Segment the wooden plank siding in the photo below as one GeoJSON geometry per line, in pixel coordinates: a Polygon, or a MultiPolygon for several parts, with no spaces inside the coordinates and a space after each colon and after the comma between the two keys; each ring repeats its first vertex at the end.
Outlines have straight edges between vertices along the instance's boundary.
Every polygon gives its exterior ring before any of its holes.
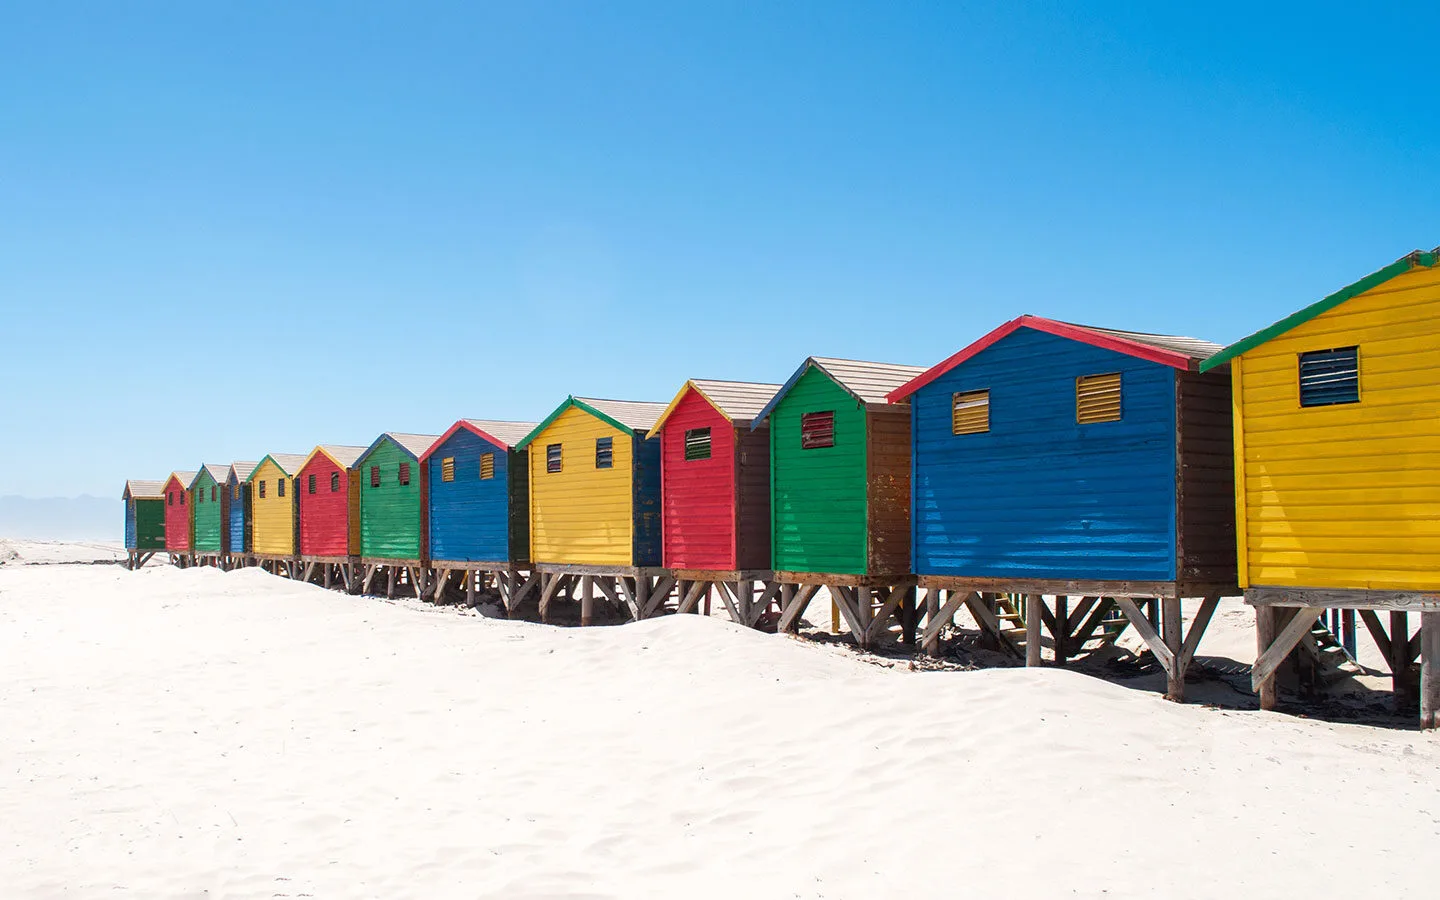
{"type": "Polygon", "coordinates": [[[356,464],[359,486],[360,534],[359,554],[364,558],[373,559],[422,560],[423,539],[425,511],[424,470],[417,457],[388,436],[382,436],[356,464]],[[409,484],[400,484],[401,465],[409,466],[409,484]],[[371,475],[378,468],[379,484],[375,485],[371,475]]]}
{"type": "Polygon", "coordinates": [[[735,568],[741,570],[767,570],[771,568],[770,445],[770,429],[767,422],[754,430],[742,427],[736,430],[738,449],[736,457],[738,504],[736,516],[738,529],[735,568]]]}
{"type": "Polygon", "coordinates": [[[665,567],[686,569],[727,570],[737,569],[737,474],[736,432],[732,422],[696,391],[690,388],[668,416],[659,434],[662,458],[663,550],[665,567]],[[686,431],[702,428],[710,429],[710,458],[686,460],[686,431]]]}
{"type": "Polygon", "coordinates": [[[911,412],[909,403],[882,409],[870,408],[868,414],[866,461],[867,471],[867,571],[872,574],[909,573],[911,558],[911,412]]]}
{"type": "Polygon", "coordinates": [[[435,446],[426,459],[428,488],[430,557],[437,560],[456,561],[526,561],[526,499],[522,493],[517,497],[512,483],[517,473],[523,486],[528,457],[526,451],[511,451],[507,446],[500,446],[471,431],[460,428],[435,446]],[[481,457],[490,453],[494,462],[490,478],[481,479],[481,457]],[[444,462],[453,459],[453,481],[444,481],[444,462]],[[518,498],[519,510],[512,509],[518,498]]]}
{"type": "Polygon", "coordinates": [[[189,551],[191,537],[188,490],[186,486],[194,476],[193,472],[173,473],[165,482],[165,549],[172,551],[189,551]]]}
{"type": "Polygon", "coordinates": [[[1178,580],[1186,583],[1237,584],[1235,486],[1233,436],[1232,393],[1228,369],[1207,373],[1177,372],[1177,499],[1178,513],[1177,552],[1178,580]]]}
{"type": "MultiPolygon", "coordinates": [[[[294,477],[276,461],[275,456],[267,456],[254,470],[249,479],[251,487],[251,553],[268,556],[292,556],[296,554],[296,495],[294,477]]],[[[297,470],[304,457],[286,454],[297,470]]]]}
{"type": "Polygon", "coordinates": [[[1167,365],[1030,328],[1013,330],[914,392],[912,398],[914,445],[914,571],[921,575],[1120,581],[1172,581],[1176,576],[1176,370],[1167,365]],[[1112,373],[1121,375],[1121,420],[1077,425],[1077,377],[1112,373]],[[954,393],[989,391],[989,431],[955,435],[952,422],[954,393]]]}
{"type": "Polygon", "coordinates": [[[1245,517],[1242,578],[1247,585],[1365,590],[1440,590],[1440,418],[1434,414],[1440,402],[1440,267],[1425,265],[1389,279],[1245,351],[1231,372],[1242,418],[1239,468],[1245,517]],[[1301,352],[1358,346],[1360,402],[1308,407],[1299,405],[1298,357],[1301,352]]]}
{"type": "Polygon", "coordinates": [[[531,557],[538,563],[605,565],[658,565],[658,560],[645,563],[634,562],[633,458],[634,448],[630,434],[572,405],[548,424],[529,444],[531,557]],[[596,469],[596,438],[609,437],[613,440],[612,468],[596,469]],[[547,472],[547,445],[559,443],[562,447],[561,472],[547,472]]]}
{"type": "Polygon", "coordinates": [[[193,548],[196,552],[219,553],[224,549],[223,538],[228,525],[228,506],[219,482],[208,466],[202,466],[191,486],[191,520],[193,548]]]}
{"type": "Polygon", "coordinates": [[[228,512],[229,522],[227,533],[227,551],[232,554],[243,554],[250,551],[252,544],[251,527],[252,519],[251,496],[251,485],[247,479],[256,467],[256,463],[236,463],[231,466],[227,475],[226,485],[229,496],[228,512]]]}
{"type": "Polygon", "coordinates": [[[865,574],[867,563],[866,414],[863,405],[817,368],[811,367],[792,385],[770,414],[772,477],[772,559],[775,570],[845,574],[865,574]],[[826,448],[803,449],[801,443],[801,416],[807,412],[834,411],[834,446],[826,448]]]}
{"type": "Polygon", "coordinates": [[[355,494],[351,486],[356,473],[349,467],[364,449],[353,447],[337,447],[332,449],[317,447],[297,473],[296,488],[298,509],[299,553],[303,556],[338,557],[358,555],[360,549],[351,540],[351,520],[358,512],[354,505],[355,494]]]}
{"type": "Polygon", "coordinates": [[[165,503],[163,482],[128,482],[122,496],[125,508],[124,543],[127,550],[165,550],[165,503]]]}

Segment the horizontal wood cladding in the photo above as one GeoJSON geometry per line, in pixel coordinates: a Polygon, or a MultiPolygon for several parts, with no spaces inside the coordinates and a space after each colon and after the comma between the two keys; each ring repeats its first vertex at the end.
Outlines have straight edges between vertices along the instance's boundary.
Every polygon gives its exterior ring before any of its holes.
{"type": "Polygon", "coordinates": [[[295,531],[296,527],[294,479],[286,475],[271,459],[265,459],[251,476],[252,552],[263,555],[292,556],[296,554],[295,531]],[[278,489],[282,481],[286,485],[283,497],[278,489]]]}
{"type": "Polygon", "coordinates": [[[1178,515],[1177,553],[1180,581],[1237,584],[1235,494],[1232,415],[1232,393],[1228,369],[1206,373],[1178,372],[1176,377],[1178,446],[1177,491],[1178,515]]]}
{"type": "Polygon", "coordinates": [[[737,475],[737,568],[744,570],[767,570],[771,567],[770,440],[768,424],[754,430],[742,427],[735,431],[738,449],[736,461],[737,475]]]}
{"type": "Polygon", "coordinates": [[[373,559],[418,560],[422,558],[422,534],[423,500],[421,467],[414,457],[392,440],[386,437],[357,462],[356,470],[360,480],[360,556],[373,559]],[[377,469],[379,485],[374,487],[371,472],[377,469]]]}
{"type": "Polygon", "coordinates": [[[350,538],[351,498],[349,483],[353,474],[323,453],[316,453],[305,467],[300,470],[297,480],[297,494],[299,513],[300,555],[340,557],[358,553],[358,548],[352,546],[350,538]],[[314,478],[315,492],[310,492],[310,480],[314,478]]]}
{"type": "Polygon", "coordinates": [[[869,573],[910,572],[911,504],[911,422],[909,403],[868,411],[867,480],[868,498],[867,552],[869,573]]]}
{"type": "Polygon", "coordinates": [[[191,493],[191,506],[193,549],[199,552],[218,553],[223,550],[222,540],[225,529],[225,516],[226,508],[218,485],[208,469],[202,468],[198,474],[191,493]]]}
{"type": "Polygon", "coordinates": [[[730,570],[736,568],[737,517],[735,435],[731,422],[692,388],[675,406],[658,437],[661,444],[663,481],[662,494],[664,540],[664,565],[669,568],[730,570]],[[686,433],[699,429],[709,429],[708,458],[687,458],[686,433]]]}
{"type": "Polygon", "coordinates": [[[1009,334],[917,391],[912,398],[914,442],[913,529],[915,571],[922,575],[1101,581],[1174,581],[1176,569],[1176,481],[1175,370],[1168,366],[1024,327],[1009,334]],[[1120,421],[1078,424],[1076,378],[1108,373],[1120,374],[1120,421]],[[983,390],[989,391],[989,432],[957,435],[953,429],[953,394],[983,390]]]}
{"type": "Polygon", "coordinates": [[[227,550],[231,553],[243,553],[248,551],[251,545],[250,536],[251,509],[250,500],[251,484],[238,481],[233,472],[227,481],[226,489],[230,497],[227,512],[229,520],[227,531],[227,550]]]}
{"type": "Polygon", "coordinates": [[[770,414],[772,482],[772,552],[774,568],[798,572],[864,574],[867,566],[866,537],[867,522],[866,413],[856,400],[814,366],[798,379],[770,414]],[[833,447],[802,449],[802,416],[810,412],[833,411],[833,447]]]}
{"type": "Polygon", "coordinates": [[[507,450],[465,429],[459,429],[429,455],[429,500],[430,554],[432,558],[456,561],[499,561],[512,559],[511,480],[513,459],[507,450]],[[442,478],[445,459],[452,459],[453,479],[447,482],[442,478]],[[491,477],[482,478],[482,457],[492,460],[486,470],[491,477]]]}
{"type": "Polygon", "coordinates": [[[576,407],[570,407],[553,420],[530,445],[530,520],[531,558],[538,563],[631,566],[632,562],[633,510],[632,479],[633,447],[628,434],[576,407]],[[612,437],[612,467],[599,470],[595,466],[595,440],[601,437],[612,437]],[[560,472],[547,472],[547,447],[553,443],[561,446],[560,472]]]}
{"type": "Polygon", "coordinates": [[[178,479],[172,476],[166,482],[164,491],[165,549],[173,551],[189,550],[191,537],[188,489],[178,479]]]}
{"type": "Polygon", "coordinates": [[[1243,533],[1248,584],[1344,590],[1440,590],[1440,434],[1440,381],[1434,376],[1440,355],[1440,269],[1417,269],[1393,279],[1243,353],[1235,372],[1242,419],[1244,524],[1243,533]],[[1359,402],[1302,408],[1299,395],[1299,354],[1348,346],[1358,346],[1359,402]]]}
{"type": "Polygon", "coordinates": [[[163,499],[128,499],[126,503],[125,528],[125,547],[134,550],[165,550],[165,507],[163,499]]]}

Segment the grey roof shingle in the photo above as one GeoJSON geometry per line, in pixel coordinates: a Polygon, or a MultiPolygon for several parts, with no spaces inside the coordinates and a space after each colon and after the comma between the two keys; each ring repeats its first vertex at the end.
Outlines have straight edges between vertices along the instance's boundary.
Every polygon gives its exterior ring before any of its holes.
{"type": "Polygon", "coordinates": [[[1076,327],[1122,339],[1144,344],[1166,350],[1183,354],[1198,361],[1206,359],[1224,349],[1221,345],[1199,339],[1182,336],[1155,334],[1117,330],[1075,323],[1065,323],[1076,327]]]}
{"type": "Polygon", "coordinates": [[[322,450],[342,466],[346,468],[353,467],[368,448],[343,445],[319,445],[317,449],[322,450]]]}
{"type": "Polygon", "coordinates": [[[575,400],[590,406],[633,430],[650,432],[668,404],[654,402],[614,400],[574,397],[575,400]]]}
{"type": "Polygon", "coordinates": [[[131,499],[163,499],[164,493],[164,482],[159,481],[130,479],[126,483],[126,491],[131,499]]]}
{"type": "Polygon", "coordinates": [[[778,384],[693,379],[689,382],[736,424],[749,425],[782,387],[778,384]]]}
{"type": "Polygon", "coordinates": [[[231,474],[234,476],[237,483],[241,483],[247,480],[251,474],[258,465],[258,462],[252,461],[236,461],[231,464],[227,476],[227,483],[231,474]]]}
{"type": "Polygon", "coordinates": [[[463,421],[475,428],[480,430],[512,449],[517,445],[537,427],[538,423],[528,422],[517,422],[473,419],[464,419],[463,421]]]}

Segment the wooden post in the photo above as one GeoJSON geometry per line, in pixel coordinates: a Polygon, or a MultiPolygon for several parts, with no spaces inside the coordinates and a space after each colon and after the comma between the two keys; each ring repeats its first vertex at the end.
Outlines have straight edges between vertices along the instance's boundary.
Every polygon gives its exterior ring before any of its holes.
{"type": "Polygon", "coordinates": [[[1420,687],[1420,710],[1422,731],[1440,728],[1440,612],[1422,612],[1420,627],[1420,656],[1421,664],[1420,687]]]}
{"type": "Polygon", "coordinates": [[[917,631],[917,598],[918,588],[912,585],[905,588],[905,593],[901,603],[901,618],[902,646],[913,649],[916,643],[917,631]]]}
{"type": "Polygon", "coordinates": [[[593,625],[593,576],[581,576],[581,612],[580,625],[585,626],[593,625]]]}
{"type": "Polygon", "coordinates": [[[928,640],[924,642],[924,653],[933,658],[941,657],[939,630],[937,621],[941,606],[941,590],[937,588],[929,588],[926,592],[925,604],[927,633],[933,632],[933,636],[928,640]]]}
{"type": "Polygon", "coordinates": [[[869,636],[869,626],[874,614],[874,589],[870,587],[861,587],[856,589],[856,606],[859,628],[859,632],[853,636],[860,647],[868,649],[872,643],[869,636]]]}
{"type": "Polygon", "coordinates": [[[1041,609],[1043,602],[1043,596],[1039,594],[1028,594],[1026,598],[1026,667],[1041,666],[1041,645],[1042,623],[1043,619],[1041,609]]]}
{"type": "Polygon", "coordinates": [[[386,576],[387,599],[393,600],[396,592],[395,573],[395,567],[391,566],[385,566],[386,576]]]}
{"type": "MultiPolygon", "coordinates": [[[[795,595],[795,586],[790,584],[785,584],[780,587],[780,608],[783,613],[789,606],[795,595]]],[[[790,622],[788,627],[784,630],[794,633],[798,633],[799,628],[798,621],[798,616],[790,622]]]]}
{"type": "Polygon", "coordinates": [[[1392,672],[1392,685],[1393,701],[1397,712],[1405,712],[1407,707],[1408,683],[1408,672],[1410,659],[1408,638],[1409,634],[1408,613],[1392,610],[1390,614],[1390,630],[1391,656],[1388,661],[1392,672]]]}
{"type": "Polygon", "coordinates": [[[1070,626],[1069,619],[1068,596],[1057,594],[1055,600],[1054,625],[1053,632],[1056,665],[1064,667],[1070,654],[1069,643],[1070,626]]]}
{"type": "MultiPolygon", "coordinates": [[[[1255,606],[1256,622],[1257,647],[1256,660],[1262,658],[1273,643],[1277,633],[1275,606],[1255,606]]],[[[1277,695],[1274,675],[1273,673],[1258,685],[1259,706],[1263,710],[1272,710],[1276,707],[1277,695]]]]}
{"type": "Polygon", "coordinates": [[[1181,600],[1177,597],[1168,597],[1160,600],[1163,641],[1172,653],[1173,663],[1168,673],[1167,698],[1177,702],[1182,701],[1184,694],[1184,673],[1181,660],[1183,643],[1183,621],[1181,600]]]}
{"type": "Polygon", "coordinates": [[[476,582],[478,575],[477,570],[467,570],[465,579],[466,601],[467,607],[472,608],[476,607],[476,582]]]}

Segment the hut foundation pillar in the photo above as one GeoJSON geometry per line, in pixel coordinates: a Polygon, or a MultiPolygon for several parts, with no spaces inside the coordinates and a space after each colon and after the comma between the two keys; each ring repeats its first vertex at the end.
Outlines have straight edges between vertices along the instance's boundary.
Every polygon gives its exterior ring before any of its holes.
{"type": "Polygon", "coordinates": [[[930,588],[926,590],[925,605],[925,620],[928,626],[925,632],[926,636],[923,642],[924,653],[933,658],[937,658],[941,656],[938,618],[940,610],[942,589],[930,588]]]}
{"type": "Polygon", "coordinates": [[[594,604],[593,587],[593,576],[581,576],[581,611],[580,622],[581,626],[588,626],[593,624],[593,612],[594,604]]]}
{"type": "Polygon", "coordinates": [[[1026,607],[1025,620],[1026,644],[1025,652],[1026,656],[1025,663],[1027,667],[1040,666],[1042,661],[1041,652],[1042,648],[1043,596],[1039,594],[1027,594],[1025,598],[1026,607]]]}
{"type": "Polygon", "coordinates": [[[1440,729],[1440,612],[1422,612],[1421,616],[1420,635],[1420,656],[1421,664],[1420,687],[1420,727],[1424,730],[1440,729]]]}

